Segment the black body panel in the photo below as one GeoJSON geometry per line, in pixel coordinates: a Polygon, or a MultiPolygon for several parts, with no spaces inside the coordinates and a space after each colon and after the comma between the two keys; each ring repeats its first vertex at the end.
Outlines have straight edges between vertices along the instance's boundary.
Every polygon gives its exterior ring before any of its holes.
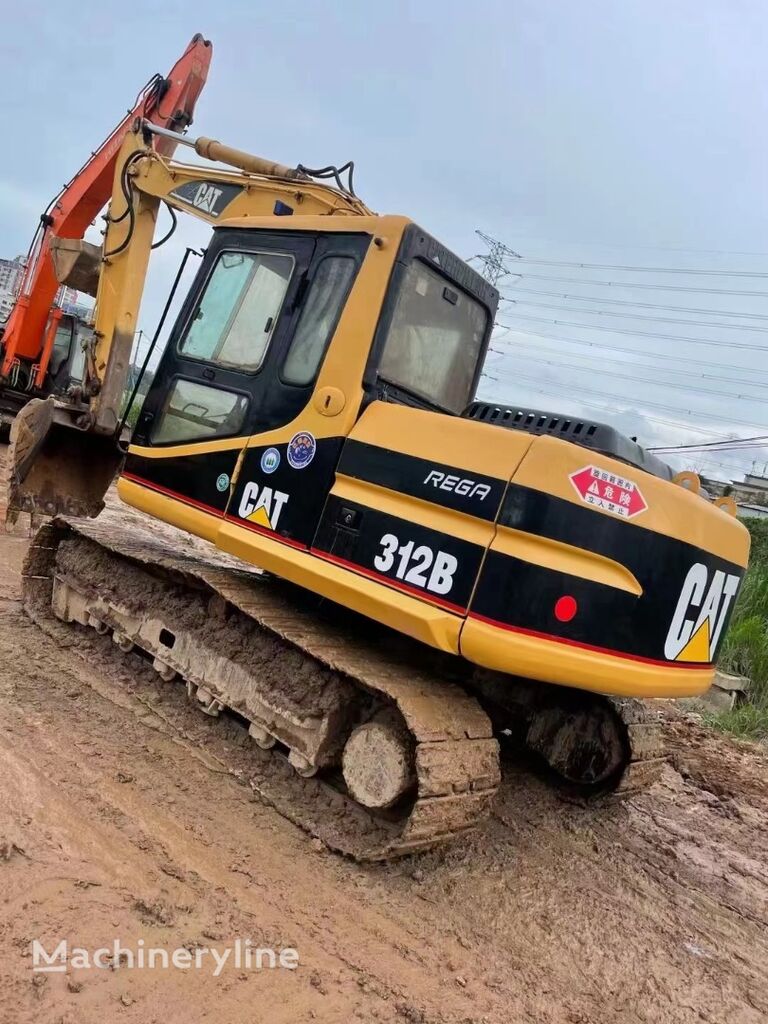
{"type": "MultiPolygon", "coordinates": [[[[640,583],[644,593],[639,597],[616,588],[535,565],[492,551],[488,555],[472,604],[471,614],[519,629],[552,635],[569,641],[665,662],[665,642],[687,574],[697,562],[706,566],[711,576],[717,571],[741,577],[743,569],[694,546],[619,519],[579,507],[563,499],[512,483],[508,489],[499,519],[500,524],[602,555],[626,567],[640,583]],[[553,611],[557,600],[566,595],[575,598],[579,611],[569,622],[559,621],[553,611]]],[[[719,637],[724,637],[728,620],[719,637]]]]}
{"type": "Polygon", "coordinates": [[[389,582],[398,588],[458,612],[464,611],[468,605],[484,554],[484,548],[407,520],[331,495],[328,500],[321,524],[312,549],[330,555],[337,561],[351,568],[360,569],[367,574],[389,582]],[[450,555],[456,562],[455,569],[451,563],[439,589],[432,585],[432,573],[441,563],[440,555],[450,555]],[[398,540],[397,553],[393,550],[390,567],[382,568],[382,560],[388,547],[382,545],[382,539],[388,535],[398,540]],[[411,558],[401,565],[400,550],[412,541],[411,558]]]}
{"type": "Polygon", "coordinates": [[[128,453],[122,475],[137,482],[149,485],[162,493],[169,492],[169,496],[179,498],[214,514],[223,515],[229,498],[231,480],[239,454],[239,448],[230,450],[156,459],[143,457],[132,453],[128,453]]]}
{"type": "Polygon", "coordinates": [[[454,467],[350,439],[344,446],[337,471],[347,476],[362,480],[491,522],[495,521],[507,481],[476,473],[472,474],[454,467]]]}
{"type": "Polygon", "coordinates": [[[302,468],[293,468],[288,461],[287,452],[290,442],[271,446],[250,447],[246,450],[227,515],[228,519],[250,528],[254,526],[239,513],[247,485],[254,484],[261,489],[268,487],[287,496],[275,532],[283,539],[305,547],[310,546],[328,494],[332,486],[343,438],[332,437],[315,440],[316,450],[310,463],[302,468]],[[273,450],[279,453],[278,467],[266,473],[262,464],[266,453],[273,450]]]}

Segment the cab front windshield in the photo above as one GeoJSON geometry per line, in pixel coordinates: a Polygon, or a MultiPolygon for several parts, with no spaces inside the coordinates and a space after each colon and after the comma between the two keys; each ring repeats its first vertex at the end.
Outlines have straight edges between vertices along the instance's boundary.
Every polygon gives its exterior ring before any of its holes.
{"type": "Polygon", "coordinates": [[[461,413],[473,398],[473,383],[487,328],[488,314],[484,306],[454,286],[424,263],[416,260],[409,265],[401,284],[392,320],[385,340],[378,372],[382,380],[424,399],[431,404],[454,413],[461,413]]]}

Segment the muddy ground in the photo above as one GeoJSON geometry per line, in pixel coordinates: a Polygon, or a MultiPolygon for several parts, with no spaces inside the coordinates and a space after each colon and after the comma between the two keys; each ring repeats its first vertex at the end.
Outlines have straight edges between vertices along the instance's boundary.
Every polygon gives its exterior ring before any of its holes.
{"type": "Polygon", "coordinates": [[[248,784],[231,771],[248,754],[231,728],[207,719],[187,704],[183,686],[162,684],[141,660],[74,626],[69,640],[46,634],[24,616],[19,600],[19,570],[28,540],[0,534],[0,1019],[4,1022],[168,1024],[251,1022],[520,1022],[586,1024],[633,1022],[756,1024],[768,1020],[768,760],[754,748],[730,744],[670,710],[666,727],[672,756],[659,784],[621,806],[598,808],[565,804],[523,765],[508,764],[492,818],[473,838],[445,850],[385,865],[361,866],[331,853],[255,798],[248,784]],[[120,959],[108,969],[69,967],[65,973],[33,974],[29,944],[36,938],[49,950],[62,939],[91,951],[119,939],[123,947],[224,948],[249,937],[254,946],[297,949],[297,970],[225,968],[136,970],[120,959]]]}

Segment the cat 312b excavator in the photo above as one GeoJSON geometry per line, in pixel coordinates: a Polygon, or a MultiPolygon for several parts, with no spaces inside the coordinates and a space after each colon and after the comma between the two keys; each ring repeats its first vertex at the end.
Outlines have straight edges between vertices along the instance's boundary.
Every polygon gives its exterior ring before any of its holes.
{"type": "Polygon", "coordinates": [[[157,146],[170,130],[139,118],[126,133],[117,160],[103,251],[72,240],[56,251],[58,272],[95,285],[97,319],[83,387],[67,396],[30,403],[16,420],[10,454],[12,507],[60,515],[39,529],[25,567],[25,599],[29,611],[109,632],[120,649],[144,652],[164,679],[182,678],[202,711],[239,716],[273,768],[264,785],[268,798],[332,846],[358,858],[385,858],[431,846],[470,829],[487,813],[499,780],[499,740],[525,747],[582,795],[632,790],[652,779],[661,761],[656,723],[642,698],[696,695],[707,689],[748,557],[748,535],[727,504],[709,502],[691,476],[677,480],[666,465],[605,425],[474,398],[495,317],[497,292],[471,268],[407,217],[374,214],[352,193],[351,168],[286,167],[204,138],[172,140],[229,169],[171,161],[157,146]],[[119,447],[128,361],[160,203],[212,224],[213,235],[154,375],[126,452],[119,447]],[[101,508],[114,474],[120,500],[145,516],[101,508]]]}

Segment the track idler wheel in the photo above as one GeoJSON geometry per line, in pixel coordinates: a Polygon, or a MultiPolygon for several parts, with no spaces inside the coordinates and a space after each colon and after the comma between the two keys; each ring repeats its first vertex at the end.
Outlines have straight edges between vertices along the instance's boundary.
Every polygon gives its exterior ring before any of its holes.
{"type": "Polygon", "coordinates": [[[381,809],[393,806],[415,783],[413,744],[405,725],[397,721],[396,717],[385,713],[358,727],[351,734],[344,748],[342,760],[343,776],[348,789],[353,798],[364,806],[373,809],[381,809]]]}
{"type": "Polygon", "coordinates": [[[595,699],[579,707],[576,702],[570,707],[569,702],[537,709],[528,728],[526,743],[529,748],[544,758],[548,765],[567,783],[592,788],[608,787],[621,776],[630,758],[626,728],[610,704],[595,699]]]}

